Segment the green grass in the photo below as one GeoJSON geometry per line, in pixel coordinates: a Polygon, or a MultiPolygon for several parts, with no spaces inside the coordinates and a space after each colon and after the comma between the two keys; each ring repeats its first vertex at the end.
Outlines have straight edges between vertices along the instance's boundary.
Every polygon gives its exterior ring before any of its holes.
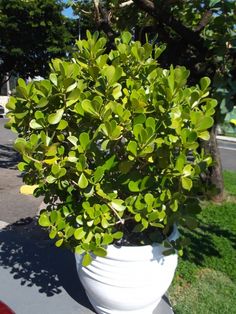
{"type": "Polygon", "coordinates": [[[227,192],[234,196],[236,196],[236,172],[232,172],[232,171],[225,170],[223,173],[224,179],[225,188],[227,192]]]}
{"type": "MultiPolygon", "coordinates": [[[[182,234],[190,238],[191,244],[185,249],[183,257],[179,259],[179,263],[174,281],[169,291],[170,295],[170,300],[174,308],[175,314],[236,314],[236,202],[232,201],[219,204],[208,203],[204,205],[201,213],[198,217],[199,223],[199,227],[193,231],[189,231],[185,229],[180,230],[182,234]]],[[[228,194],[234,196],[236,195],[236,172],[224,171],[225,187],[228,194]]]]}
{"type": "Polygon", "coordinates": [[[172,293],[172,299],[177,300],[177,304],[172,300],[172,305],[174,305],[174,310],[175,314],[220,314],[224,313],[231,314],[235,314],[236,312],[235,302],[236,294],[236,286],[234,282],[227,277],[224,273],[215,271],[215,270],[204,268],[206,269],[199,270],[198,274],[197,279],[194,283],[190,285],[180,286],[172,293]]]}

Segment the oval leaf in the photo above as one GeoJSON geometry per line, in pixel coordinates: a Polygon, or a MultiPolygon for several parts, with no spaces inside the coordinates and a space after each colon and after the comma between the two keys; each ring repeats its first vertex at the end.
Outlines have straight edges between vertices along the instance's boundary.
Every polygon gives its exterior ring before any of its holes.
{"type": "Polygon", "coordinates": [[[63,115],[64,111],[64,109],[60,109],[55,112],[57,113],[53,113],[48,116],[48,120],[49,124],[53,124],[52,125],[59,123],[63,115]]]}
{"type": "Polygon", "coordinates": [[[84,174],[83,172],[80,176],[78,183],[78,184],[81,189],[85,189],[88,185],[88,181],[85,175],[84,174]]]}
{"type": "Polygon", "coordinates": [[[24,185],[20,187],[20,193],[26,195],[31,195],[33,194],[35,189],[39,186],[37,185],[24,185]]]}

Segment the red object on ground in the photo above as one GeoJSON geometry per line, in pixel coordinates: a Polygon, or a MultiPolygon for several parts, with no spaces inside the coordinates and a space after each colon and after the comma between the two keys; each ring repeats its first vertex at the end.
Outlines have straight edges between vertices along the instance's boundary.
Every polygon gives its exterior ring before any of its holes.
{"type": "Polygon", "coordinates": [[[9,308],[6,304],[1,301],[0,302],[0,314],[17,314],[9,308]]]}

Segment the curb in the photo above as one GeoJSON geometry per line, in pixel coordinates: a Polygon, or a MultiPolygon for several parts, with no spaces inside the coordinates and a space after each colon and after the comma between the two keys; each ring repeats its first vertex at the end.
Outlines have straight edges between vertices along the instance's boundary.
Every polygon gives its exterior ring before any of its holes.
{"type": "Polygon", "coordinates": [[[0,220],[0,230],[3,229],[9,225],[9,223],[5,222],[0,220]]]}
{"type": "Polygon", "coordinates": [[[236,138],[234,137],[222,136],[218,135],[217,137],[216,135],[217,140],[220,140],[230,142],[235,142],[236,144],[236,138]]]}

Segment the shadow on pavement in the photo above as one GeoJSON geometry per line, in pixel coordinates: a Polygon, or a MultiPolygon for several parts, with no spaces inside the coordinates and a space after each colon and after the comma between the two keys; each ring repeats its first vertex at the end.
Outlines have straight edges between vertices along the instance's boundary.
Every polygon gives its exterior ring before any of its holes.
{"type": "Polygon", "coordinates": [[[25,285],[30,287],[34,286],[38,287],[38,291],[50,297],[56,294],[60,294],[64,290],[78,303],[92,310],[92,307],[89,302],[78,278],[74,257],[73,253],[67,250],[59,249],[55,247],[52,241],[48,240],[48,235],[41,229],[37,225],[36,218],[30,224],[26,225],[22,224],[23,223],[10,225],[0,231],[0,267],[7,268],[15,280],[20,280],[21,285],[25,285]]]}
{"type": "Polygon", "coordinates": [[[15,169],[20,160],[20,155],[15,151],[11,145],[0,145],[0,168],[2,168],[15,169]]]}

